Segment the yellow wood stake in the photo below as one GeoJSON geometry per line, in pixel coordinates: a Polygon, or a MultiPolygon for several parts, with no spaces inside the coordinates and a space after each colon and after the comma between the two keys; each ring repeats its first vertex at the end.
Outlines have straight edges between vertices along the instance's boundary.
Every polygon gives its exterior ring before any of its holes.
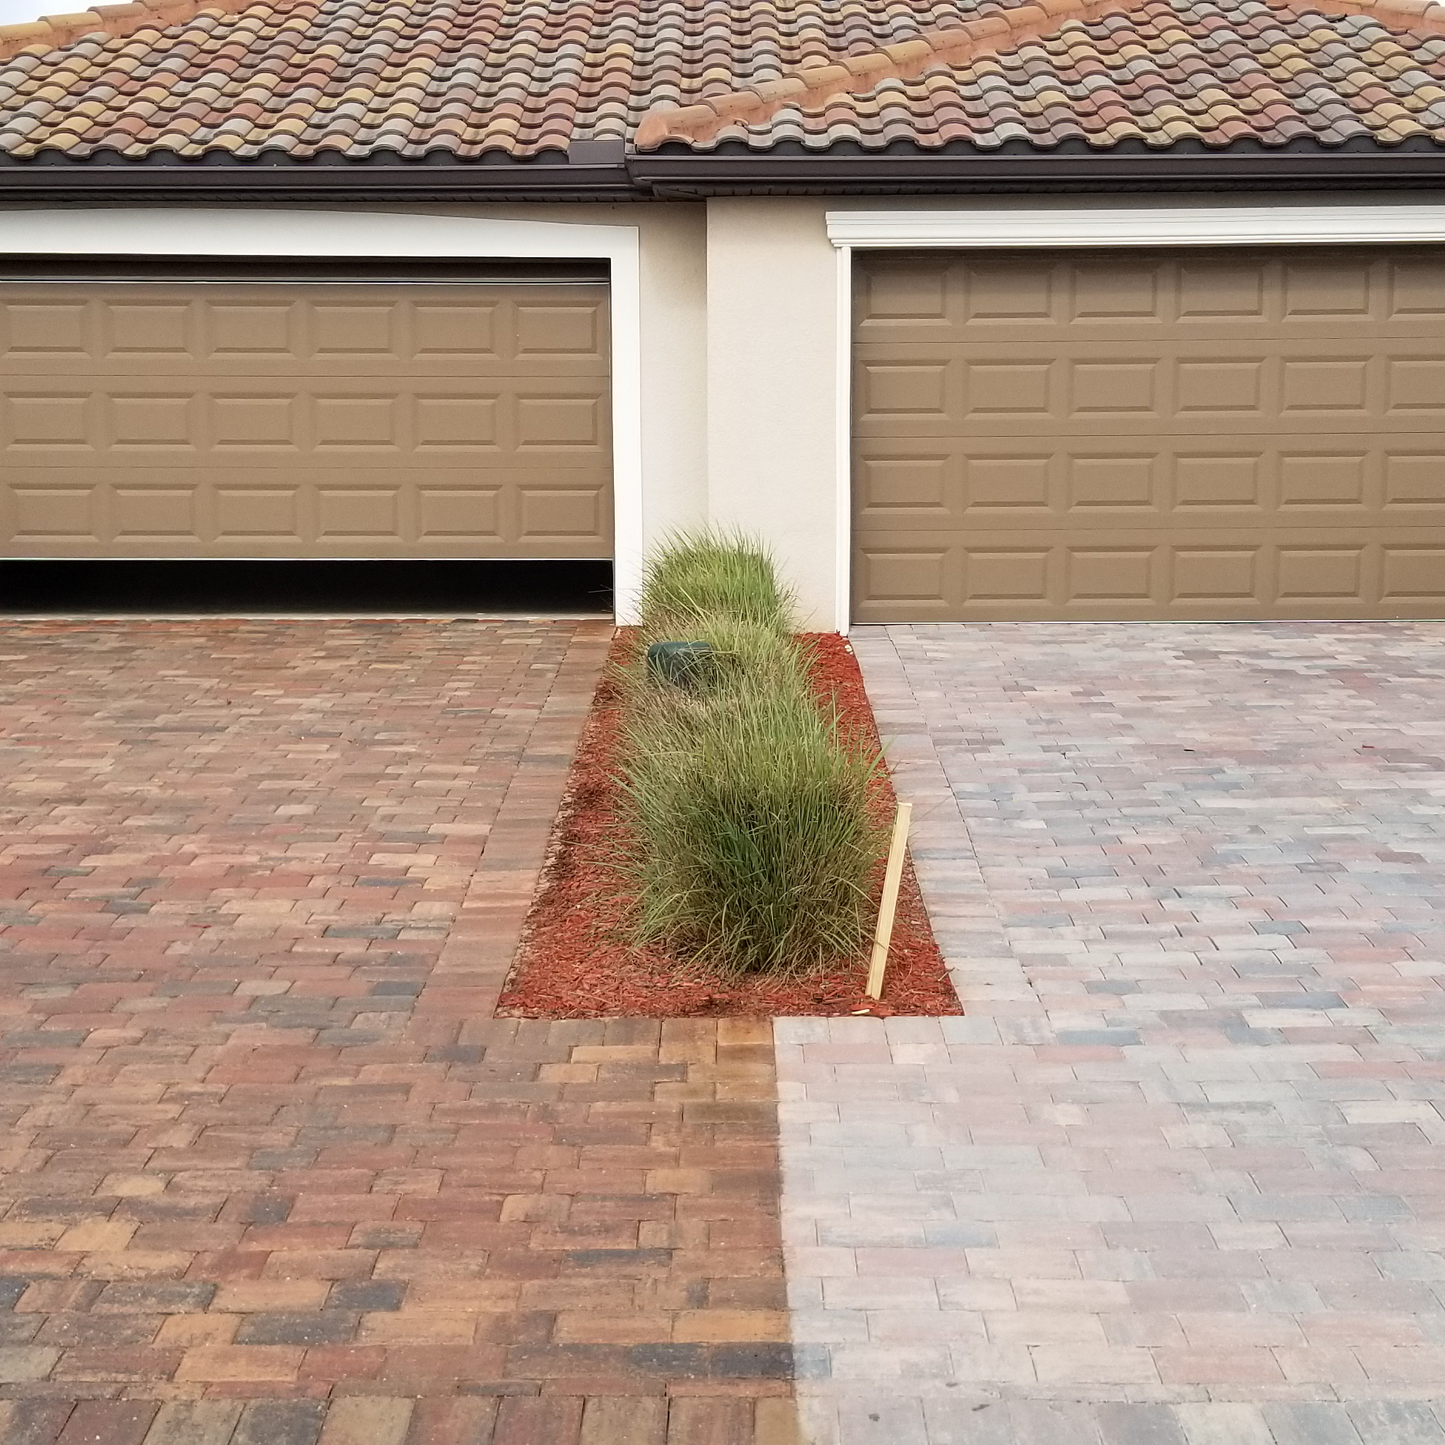
{"type": "Polygon", "coordinates": [[[886,868],[879,914],[873,945],[866,991],[868,997],[875,1000],[881,997],[895,915],[912,809],[911,803],[902,802],[898,806],[886,868]]]}

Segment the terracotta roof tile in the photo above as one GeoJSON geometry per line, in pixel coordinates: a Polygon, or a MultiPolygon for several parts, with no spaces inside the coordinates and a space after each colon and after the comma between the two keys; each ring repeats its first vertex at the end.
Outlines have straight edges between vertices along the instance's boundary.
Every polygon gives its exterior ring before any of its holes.
{"type": "Polygon", "coordinates": [[[1084,14],[1049,32],[1020,36],[1016,45],[954,60],[939,54],[916,75],[883,77],[871,87],[810,96],[781,108],[750,108],[727,96],[710,120],[701,115],[676,126],[664,112],[651,118],[653,143],[676,137],[703,149],[734,141],[762,150],[788,140],[818,150],[842,142],[880,149],[902,132],[924,149],[959,140],[986,150],[1020,139],[1045,148],[1076,137],[1103,148],[1129,139],[1160,147],[1186,140],[1219,147],[1248,137],[1270,146],[1305,137],[1334,146],[1362,136],[1388,145],[1421,135],[1445,144],[1445,43],[1440,11],[1421,18],[1377,6],[1374,14],[1330,15],[1309,8],[1278,9],[1255,0],[1145,0],[1122,14],[1084,14]]]}
{"type": "Polygon", "coordinates": [[[1073,138],[1103,148],[1131,139],[1160,147],[1186,140],[1219,147],[1245,138],[1276,146],[1302,136],[1333,146],[1363,136],[1390,145],[1415,136],[1445,137],[1445,10],[1418,0],[1316,0],[1286,9],[1257,0],[800,0],[494,0],[209,0],[147,0],[0,30],[0,149],[21,160],[51,150],[71,155],[228,152],[235,156],[393,153],[414,159],[439,150],[465,159],[500,150],[522,159],[583,141],[629,139],[642,148],[673,141],[704,149],[735,141],[759,150],[789,141],[817,150],[844,141],[875,150],[900,140],[931,149],[957,142],[992,150],[1013,139],[1046,148],[1073,138]]]}

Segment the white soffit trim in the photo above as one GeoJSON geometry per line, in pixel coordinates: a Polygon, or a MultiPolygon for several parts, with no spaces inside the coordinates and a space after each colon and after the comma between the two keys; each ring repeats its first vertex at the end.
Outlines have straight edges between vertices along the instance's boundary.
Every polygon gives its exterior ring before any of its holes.
{"type": "Polygon", "coordinates": [[[981,208],[917,211],[828,211],[826,218],[828,236],[836,247],[917,248],[1183,246],[1370,244],[1445,241],[1445,205],[1383,205],[1379,206],[1308,206],[1187,208],[1029,209],[981,208]]]}
{"type": "Polygon", "coordinates": [[[611,279],[613,468],[614,472],[614,596],[618,622],[635,622],[643,559],[640,248],[638,227],[335,210],[194,209],[159,208],[67,209],[0,212],[0,254],[16,255],[335,258],[344,259],[589,259],[610,261],[611,279]]]}
{"type": "Polygon", "coordinates": [[[851,469],[852,461],[852,247],[840,244],[836,257],[835,427],[835,563],[834,624],[839,633],[848,634],[851,625],[852,521],[851,469]]]}

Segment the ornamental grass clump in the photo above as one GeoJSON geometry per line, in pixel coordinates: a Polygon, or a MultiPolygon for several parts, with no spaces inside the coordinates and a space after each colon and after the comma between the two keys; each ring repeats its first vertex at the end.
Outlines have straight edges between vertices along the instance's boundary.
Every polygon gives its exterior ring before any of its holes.
{"type": "Polygon", "coordinates": [[[744,541],[707,534],[675,543],[653,562],[643,599],[642,646],[625,676],[621,780],[630,845],[623,862],[638,901],[635,918],[638,942],[657,943],[722,970],[791,972],[858,953],[866,929],[869,878],[884,841],[869,801],[877,760],[840,740],[836,715],[820,706],[792,628],[791,609],[766,553],[744,541]],[[702,686],[682,688],[650,675],[643,660],[646,644],[670,632],[674,640],[707,641],[717,657],[702,686]]]}
{"type": "Polygon", "coordinates": [[[646,565],[641,603],[643,631],[654,641],[664,632],[715,618],[764,627],[788,636],[791,622],[791,600],[779,583],[773,561],[765,549],[744,539],[713,528],[677,537],[658,551],[646,565]]]}

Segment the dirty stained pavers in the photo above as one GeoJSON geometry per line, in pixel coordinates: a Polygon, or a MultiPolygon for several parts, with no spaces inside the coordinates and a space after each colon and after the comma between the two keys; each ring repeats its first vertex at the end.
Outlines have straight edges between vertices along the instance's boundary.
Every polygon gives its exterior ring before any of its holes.
{"type": "Polygon", "coordinates": [[[1362,624],[1011,624],[863,629],[854,638],[902,793],[917,804],[914,846],[921,882],[969,1014],[964,1019],[777,1021],[788,1280],[809,1441],[906,1445],[1418,1445],[1445,1440],[1445,761],[1445,623],[1362,624]]]}
{"type": "Polygon", "coordinates": [[[652,1445],[727,1445],[791,1439],[791,1350],[783,1307],[772,1050],[767,1024],[703,1020],[552,1023],[492,1018],[611,628],[599,623],[319,620],[3,624],[0,641],[0,1441],[12,1445],[652,1445]]]}

